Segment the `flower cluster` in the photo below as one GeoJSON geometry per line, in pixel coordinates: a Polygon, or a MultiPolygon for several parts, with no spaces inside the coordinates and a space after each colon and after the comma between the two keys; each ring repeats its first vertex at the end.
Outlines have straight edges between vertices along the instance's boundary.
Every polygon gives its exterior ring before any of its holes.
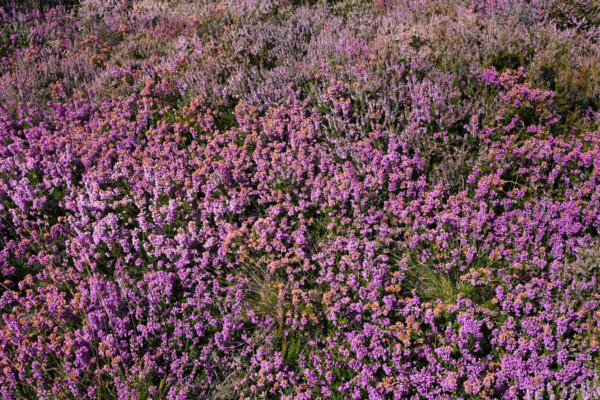
{"type": "Polygon", "coordinates": [[[590,23],[571,28],[555,13],[561,2],[491,1],[368,1],[310,2],[251,0],[152,2],[83,0],[78,8],[37,11],[0,7],[0,397],[7,399],[261,399],[485,399],[598,398],[600,394],[600,136],[598,47],[590,23]]]}

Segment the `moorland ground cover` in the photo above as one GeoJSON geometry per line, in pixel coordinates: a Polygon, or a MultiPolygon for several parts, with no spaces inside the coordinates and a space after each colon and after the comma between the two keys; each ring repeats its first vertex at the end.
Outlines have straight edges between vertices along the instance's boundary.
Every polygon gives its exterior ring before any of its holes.
{"type": "Polygon", "coordinates": [[[79,3],[56,0],[0,7],[0,398],[10,399],[600,399],[600,281],[600,133],[599,4],[594,0],[418,0],[273,1],[269,0],[83,0],[79,3]]]}

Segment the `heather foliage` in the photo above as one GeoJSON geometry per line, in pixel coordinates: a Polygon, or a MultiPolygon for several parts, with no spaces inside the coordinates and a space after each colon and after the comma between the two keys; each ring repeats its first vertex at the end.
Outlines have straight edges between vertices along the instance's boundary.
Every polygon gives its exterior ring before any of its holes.
{"type": "Polygon", "coordinates": [[[600,128],[599,11],[594,1],[343,0],[339,1],[204,0],[82,0],[78,6],[33,9],[15,4],[0,9],[0,397],[7,399],[533,399],[595,399],[600,397],[600,128]]]}

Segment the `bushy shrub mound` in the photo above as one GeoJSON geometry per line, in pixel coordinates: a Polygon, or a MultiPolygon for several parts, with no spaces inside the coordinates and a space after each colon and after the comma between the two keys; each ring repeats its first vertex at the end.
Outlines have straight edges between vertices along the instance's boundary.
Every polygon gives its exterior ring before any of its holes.
{"type": "Polygon", "coordinates": [[[600,7],[595,1],[531,0],[388,0],[366,1],[185,0],[157,1],[84,0],[77,6],[34,9],[15,4],[0,9],[0,397],[6,399],[600,399],[600,63],[600,7]]]}

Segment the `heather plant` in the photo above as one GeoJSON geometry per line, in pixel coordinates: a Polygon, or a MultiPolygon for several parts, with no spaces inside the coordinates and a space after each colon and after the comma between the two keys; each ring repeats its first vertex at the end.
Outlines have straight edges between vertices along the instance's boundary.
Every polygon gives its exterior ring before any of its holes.
{"type": "Polygon", "coordinates": [[[258,399],[485,399],[596,398],[599,390],[600,308],[597,271],[600,222],[600,148],[596,8],[590,2],[530,1],[278,1],[262,0],[192,1],[83,1],[76,8],[0,8],[0,391],[5,399],[258,399]]]}

